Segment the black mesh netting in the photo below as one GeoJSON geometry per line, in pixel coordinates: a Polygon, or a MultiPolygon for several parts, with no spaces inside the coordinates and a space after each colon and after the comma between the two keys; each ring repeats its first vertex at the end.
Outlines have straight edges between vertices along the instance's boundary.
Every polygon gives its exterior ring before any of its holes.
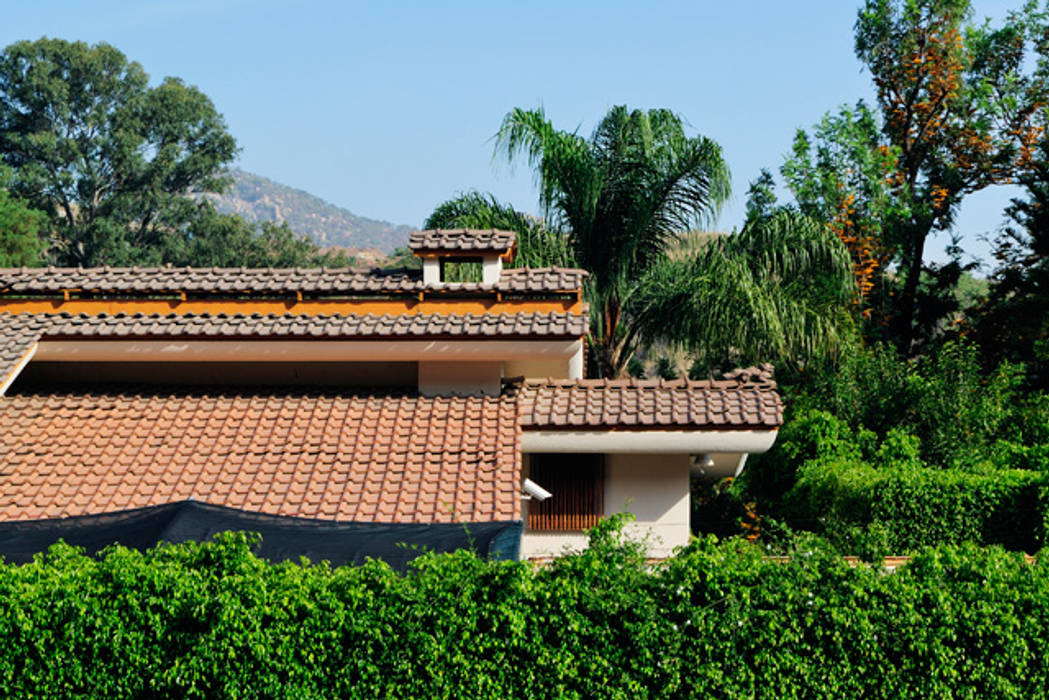
{"type": "Polygon", "coordinates": [[[368,557],[381,559],[397,570],[404,570],[408,562],[426,551],[443,552],[469,548],[482,556],[498,559],[517,559],[522,529],[521,521],[447,524],[403,524],[349,523],[262,514],[193,501],[184,501],[158,506],[103,514],[54,519],[0,523],[0,553],[8,563],[25,563],[60,539],[70,544],[83,547],[91,554],[114,543],[144,551],[160,542],[208,541],[214,534],[225,531],[249,531],[261,534],[262,540],[255,550],[256,554],[271,561],[296,560],[302,555],[314,562],[326,560],[333,565],[361,563],[368,557]]]}

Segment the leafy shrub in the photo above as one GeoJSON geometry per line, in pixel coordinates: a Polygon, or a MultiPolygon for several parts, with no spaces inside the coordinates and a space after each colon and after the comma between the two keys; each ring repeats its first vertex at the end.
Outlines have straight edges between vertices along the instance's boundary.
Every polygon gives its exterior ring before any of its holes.
{"type": "Polygon", "coordinates": [[[801,411],[824,410],[839,418],[854,431],[868,430],[883,438],[894,428],[905,429],[919,439],[921,457],[927,464],[937,466],[964,466],[993,457],[992,447],[998,439],[1027,432],[1025,437],[1049,443],[1049,428],[1042,427],[1049,418],[1049,407],[1044,398],[1025,402],[1020,392],[1023,376],[1022,366],[1004,363],[987,376],[980,367],[978,348],[964,343],[947,342],[935,352],[912,361],[903,361],[890,345],[878,345],[867,349],[859,348],[843,357],[840,367],[814,378],[795,402],[801,411]]]}
{"type": "Polygon", "coordinates": [[[853,526],[863,529],[875,527],[884,534],[885,544],[893,553],[901,553],[936,544],[971,542],[982,544],[999,544],[1013,550],[1035,551],[1042,543],[1047,504],[1040,494],[1047,481],[1044,474],[1023,470],[991,470],[982,473],[953,469],[934,469],[912,464],[881,468],[859,461],[814,460],[801,468],[796,487],[788,495],[788,502],[794,507],[795,522],[814,527],[833,539],[853,526]]]}
{"type": "Polygon", "coordinates": [[[751,460],[735,484],[738,491],[758,499],[767,513],[779,514],[785,494],[795,486],[799,466],[815,458],[860,460],[876,444],[877,438],[872,432],[861,429],[857,432],[843,420],[826,411],[802,409],[793,413],[780,429],[775,444],[770,451],[751,460]]]}
{"type": "Polygon", "coordinates": [[[660,356],[657,361],[655,370],[655,374],[662,379],[671,380],[678,378],[678,371],[672,358],[665,356],[660,356]]]}
{"type": "Polygon", "coordinates": [[[771,452],[752,461],[731,494],[736,501],[757,500],[761,514],[786,520],[791,526],[821,531],[844,547],[910,549],[939,542],[997,543],[1029,551],[1044,540],[1046,498],[1036,495],[1049,474],[1049,394],[1025,394],[1021,387],[1022,367],[1006,363],[984,375],[974,346],[948,341],[936,353],[904,362],[889,345],[860,349],[843,357],[839,369],[816,372],[799,392],[796,386],[787,419],[771,452]]]}
{"type": "Polygon", "coordinates": [[[406,697],[536,698],[735,697],[820,698],[1039,697],[1049,685],[1049,570],[1044,559],[1032,566],[998,548],[946,547],[922,551],[911,564],[889,576],[877,568],[851,567],[817,539],[800,539],[790,561],[763,559],[761,549],[740,540],[697,539],[664,564],[647,564],[641,544],[624,538],[622,518],[612,518],[591,531],[591,548],[539,568],[523,562],[491,562],[467,553],[425,555],[402,577],[378,561],[357,567],[266,563],[251,555],[251,538],[229,533],[208,544],[164,545],[144,554],[114,547],[96,561],[60,544],[27,566],[0,566],[0,694],[6,697],[229,697],[233,698],[406,697]]]}
{"type": "Polygon", "coordinates": [[[966,467],[934,467],[922,460],[922,444],[917,436],[901,427],[891,427],[883,437],[862,428],[854,430],[842,419],[824,411],[808,410],[797,413],[782,429],[775,450],[743,475],[741,491],[762,498],[763,514],[784,519],[793,527],[820,532],[845,549],[874,549],[898,553],[941,543],[976,542],[1032,551],[1046,541],[1044,531],[1049,502],[1041,491],[1049,481],[1049,470],[1044,469],[1049,443],[1026,445],[1000,440],[987,449],[993,457],[966,467]]]}

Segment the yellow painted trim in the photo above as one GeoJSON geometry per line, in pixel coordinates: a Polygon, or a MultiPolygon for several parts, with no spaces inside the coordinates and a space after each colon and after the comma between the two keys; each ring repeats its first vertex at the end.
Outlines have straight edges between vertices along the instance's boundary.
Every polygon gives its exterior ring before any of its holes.
{"type": "Polygon", "coordinates": [[[551,300],[446,299],[358,300],[205,300],[199,299],[183,300],[176,298],[168,300],[144,299],[73,299],[67,300],[57,299],[0,299],[0,312],[21,313],[58,313],[115,314],[119,313],[168,314],[220,314],[360,314],[391,315],[414,314],[548,313],[557,312],[585,313],[585,305],[577,299],[551,300]]]}

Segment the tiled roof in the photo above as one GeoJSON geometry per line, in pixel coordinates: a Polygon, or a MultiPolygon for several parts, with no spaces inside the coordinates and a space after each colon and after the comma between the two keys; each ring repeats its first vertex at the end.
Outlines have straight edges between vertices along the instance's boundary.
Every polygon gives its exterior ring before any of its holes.
{"type": "Polygon", "coordinates": [[[500,292],[530,294],[569,292],[581,289],[585,271],[568,268],[517,268],[504,270],[497,284],[461,283],[423,284],[421,270],[341,269],[195,268],[48,268],[0,268],[0,294],[59,294],[66,290],[78,290],[83,293],[146,295],[202,294],[262,295],[269,294],[289,295],[299,293],[319,296],[404,294],[431,291],[446,293],[463,293],[500,292]]]}
{"type": "Polygon", "coordinates": [[[39,316],[27,314],[12,315],[0,313],[0,390],[13,371],[31,350],[40,337],[40,329],[45,321],[39,316]]]}
{"type": "Polygon", "coordinates": [[[403,523],[519,520],[520,435],[513,389],[498,397],[425,398],[409,393],[347,393],[289,388],[252,390],[151,387],[108,388],[67,390],[43,389],[0,398],[0,520],[20,520],[71,516],[149,506],[188,499],[264,513],[340,520],[403,523]]]}
{"type": "Polygon", "coordinates": [[[458,252],[491,252],[504,253],[513,247],[517,235],[512,231],[489,229],[434,229],[413,232],[410,236],[408,247],[413,251],[458,252]]]}
{"type": "Polygon", "coordinates": [[[587,271],[571,268],[549,267],[547,268],[522,268],[506,269],[502,271],[498,287],[499,291],[512,293],[573,291],[582,289],[583,281],[588,275],[587,271]]]}
{"type": "Polygon", "coordinates": [[[521,392],[521,422],[525,429],[595,429],[610,428],[633,429],[772,429],[782,424],[782,402],[772,378],[771,366],[734,371],[723,380],[692,381],[688,380],[525,380],[521,392]]]}
{"type": "MultiPolygon", "coordinates": [[[[13,326],[41,328],[47,336],[133,337],[168,336],[292,337],[343,338],[402,337],[524,337],[536,336],[579,337],[587,332],[587,316],[566,312],[523,312],[494,314],[366,314],[362,315],[342,314],[142,314],[17,314],[13,326]]],[[[0,312],[0,318],[10,315],[0,312]]]]}
{"type": "Polygon", "coordinates": [[[578,338],[587,332],[587,316],[565,312],[500,314],[316,315],[139,314],[12,314],[0,312],[0,384],[41,336],[107,338],[118,337],[281,338],[365,339],[370,338],[578,338]]]}

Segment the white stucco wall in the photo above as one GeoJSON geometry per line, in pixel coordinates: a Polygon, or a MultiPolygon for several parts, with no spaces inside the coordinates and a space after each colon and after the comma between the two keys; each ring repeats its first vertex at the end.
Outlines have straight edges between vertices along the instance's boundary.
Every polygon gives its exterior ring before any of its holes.
{"type": "Polygon", "coordinates": [[[569,378],[569,358],[558,358],[546,360],[511,360],[504,363],[503,376],[508,377],[524,377],[535,378],[540,377],[569,378]]]}
{"type": "Polygon", "coordinates": [[[574,379],[583,378],[583,343],[579,342],[575,352],[569,356],[561,356],[545,359],[511,359],[504,362],[503,377],[512,377],[574,379]]]}
{"type": "MultiPolygon", "coordinates": [[[[654,557],[669,556],[674,548],[688,543],[689,533],[689,454],[613,454],[605,456],[605,486],[604,499],[606,515],[627,511],[635,515],[637,519],[629,528],[634,537],[649,537],[649,554],[654,557]]],[[[526,524],[521,543],[521,558],[547,557],[561,555],[567,550],[579,550],[586,546],[586,536],[581,532],[530,531],[527,527],[527,500],[522,509],[526,524]]],[[[529,461],[526,453],[523,467],[527,476],[529,461]]]]}

